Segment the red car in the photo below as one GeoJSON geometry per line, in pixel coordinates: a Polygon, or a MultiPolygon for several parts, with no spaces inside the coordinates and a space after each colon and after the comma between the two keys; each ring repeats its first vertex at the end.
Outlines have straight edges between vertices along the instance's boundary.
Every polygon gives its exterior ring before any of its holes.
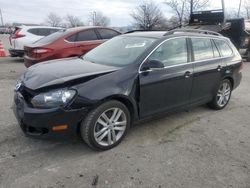
{"type": "Polygon", "coordinates": [[[71,57],[78,56],[82,55],[109,39],[116,36],[122,34],[115,30],[108,28],[100,27],[96,27],[90,26],[92,27],[81,27],[66,29],[61,30],[48,36],[43,38],[32,44],[26,45],[24,48],[24,53],[25,66],[28,67],[32,65],[40,62],[54,59],[71,57]]]}

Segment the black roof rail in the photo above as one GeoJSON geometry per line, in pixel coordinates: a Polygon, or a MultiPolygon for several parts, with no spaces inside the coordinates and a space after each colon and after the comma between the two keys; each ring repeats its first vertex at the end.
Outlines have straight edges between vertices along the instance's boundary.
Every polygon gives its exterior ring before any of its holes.
{"type": "Polygon", "coordinates": [[[178,32],[183,32],[196,33],[205,34],[209,35],[222,36],[222,35],[216,32],[211,31],[207,30],[191,29],[175,29],[170,31],[169,31],[164,34],[164,36],[170,35],[175,33],[178,32]]]}

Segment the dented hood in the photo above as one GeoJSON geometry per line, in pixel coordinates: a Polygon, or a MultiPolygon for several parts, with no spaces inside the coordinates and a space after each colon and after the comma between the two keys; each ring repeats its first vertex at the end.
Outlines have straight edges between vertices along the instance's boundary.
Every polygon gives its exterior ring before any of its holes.
{"type": "Polygon", "coordinates": [[[79,58],[67,58],[65,59],[56,60],[40,63],[32,66],[22,75],[21,80],[25,87],[34,90],[54,85],[63,84],[70,81],[96,75],[99,75],[114,71],[118,69],[117,67],[101,65],[102,64],[97,64],[85,61],[79,58]]]}

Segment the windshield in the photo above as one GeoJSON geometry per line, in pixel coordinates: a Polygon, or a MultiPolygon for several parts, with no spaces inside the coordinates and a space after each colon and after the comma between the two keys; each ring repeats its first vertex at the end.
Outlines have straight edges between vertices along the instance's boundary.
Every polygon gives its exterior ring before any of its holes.
{"type": "Polygon", "coordinates": [[[53,42],[58,39],[62,36],[64,35],[67,30],[63,29],[61,30],[60,30],[45,37],[44,37],[34,43],[36,43],[47,44],[53,42]]]}
{"type": "Polygon", "coordinates": [[[109,65],[114,66],[124,66],[133,63],[151,44],[157,39],[151,38],[122,36],[118,36],[106,42],[92,50],[86,54],[82,57],[84,60],[99,64],[109,65]]]}

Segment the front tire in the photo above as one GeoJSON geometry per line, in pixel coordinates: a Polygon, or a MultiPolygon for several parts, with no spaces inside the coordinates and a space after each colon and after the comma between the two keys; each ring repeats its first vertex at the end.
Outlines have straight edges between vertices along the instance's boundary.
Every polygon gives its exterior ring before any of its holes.
{"type": "Polygon", "coordinates": [[[232,90],[232,86],[231,82],[227,79],[226,79],[222,81],[212,101],[209,103],[208,104],[209,107],[216,110],[220,110],[226,107],[231,97],[232,90]]]}
{"type": "Polygon", "coordinates": [[[130,126],[131,117],[130,119],[130,113],[126,106],[122,103],[116,100],[112,100],[104,103],[99,106],[90,112],[85,119],[82,121],[80,129],[81,136],[83,139],[91,148],[99,150],[107,150],[112,148],[118,145],[122,140],[126,134],[130,126]]]}

